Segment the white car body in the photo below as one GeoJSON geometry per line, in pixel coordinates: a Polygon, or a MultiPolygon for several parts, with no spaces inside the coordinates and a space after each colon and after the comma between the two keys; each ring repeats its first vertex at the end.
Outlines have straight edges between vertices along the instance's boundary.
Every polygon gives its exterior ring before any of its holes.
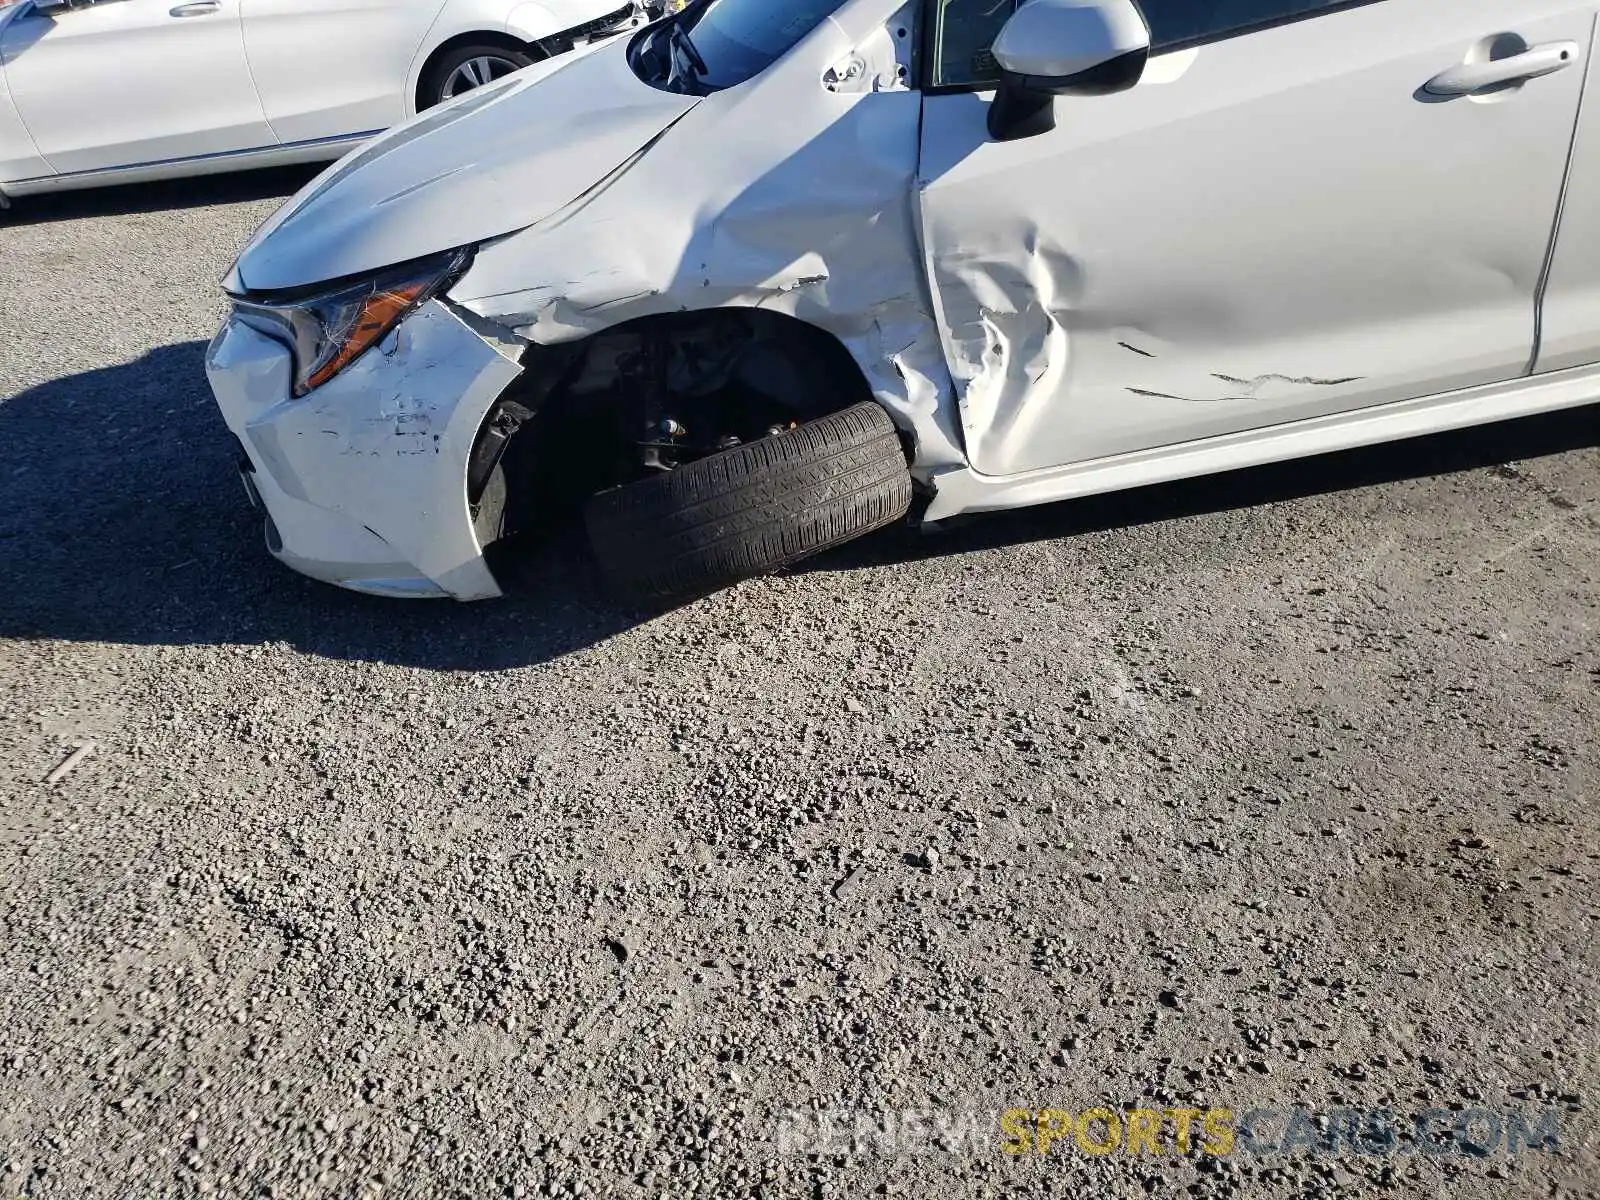
{"type": "Polygon", "coordinates": [[[917,0],[846,0],[788,52],[745,83],[698,97],[646,85],[629,66],[629,38],[550,61],[391,132],[306,187],[246,247],[228,284],[234,294],[288,294],[455,247],[476,247],[471,268],[331,381],[294,399],[286,346],[236,313],[213,342],[207,368],[225,419],[245,447],[278,557],[312,576],[371,593],[474,599],[499,594],[465,485],[473,449],[507,390],[555,349],[677,314],[756,309],[785,315],[838,341],[913,447],[911,473],[929,496],[925,520],[1058,500],[1594,402],[1600,382],[1600,82],[1590,82],[1598,0],[1419,0],[1346,4],[1155,53],[1138,85],[1117,95],[1058,99],[1053,131],[997,142],[984,126],[993,88],[929,88],[912,54],[929,14],[917,0]],[[1429,82],[1520,47],[1559,47],[1557,68],[1448,101],[1428,92],[1429,82]]]}
{"type": "Polygon", "coordinates": [[[416,114],[425,72],[452,48],[487,38],[507,48],[553,52],[631,27],[640,17],[622,0],[79,0],[75,6],[47,12],[32,0],[0,8],[0,197],[300,162],[332,161],[382,130],[416,114]]]}

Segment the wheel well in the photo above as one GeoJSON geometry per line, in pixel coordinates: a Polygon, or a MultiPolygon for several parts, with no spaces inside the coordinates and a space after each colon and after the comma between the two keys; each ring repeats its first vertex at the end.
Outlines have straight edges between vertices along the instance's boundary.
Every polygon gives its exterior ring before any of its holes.
{"type": "Polygon", "coordinates": [[[419,73],[413,103],[415,109],[419,111],[424,107],[428,85],[433,74],[444,57],[456,49],[470,45],[492,46],[527,54],[535,58],[545,58],[547,53],[537,44],[525,42],[504,32],[490,31],[473,31],[450,37],[432,51],[419,73]]]}
{"type": "Polygon", "coordinates": [[[482,543],[518,541],[574,515],[590,494],[648,476],[651,438],[671,443],[668,456],[681,445],[685,458],[699,457],[730,438],[743,442],[763,437],[771,426],[806,422],[873,398],[866,377],[846,347],[833,334],[788,315],[750,308],[726,308],[639,318],[574,343],[530,347],[523,357],[524,372],[491,409],[476,439],[468,469],[468,496],[482,543]],[[669,437],[655,433],[669,417],[684,432],[669,437]]]}

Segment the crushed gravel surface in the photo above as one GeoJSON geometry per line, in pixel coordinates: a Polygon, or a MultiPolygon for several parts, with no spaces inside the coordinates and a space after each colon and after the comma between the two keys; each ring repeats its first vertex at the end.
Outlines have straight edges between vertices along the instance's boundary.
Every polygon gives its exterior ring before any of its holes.
{"type": "Polygon", "coordinates": [[[938,535],[899,531],[661,615],[604,600],[569,538],[530,564],[522,597],[481,606],[386,604],[303,581],[270,561],[247,509],[200,368],[231,254],[304,175],[274,175],[33,202],[0,224],[0,1196],[763,1196],[1583,1197],[1600,1194],[1596,732],[1600,727],[1600,424],[1596,410],[974,522],[938,535]],[[1069,1137],[1046,1153],[1006,1154],[1002,1112],[1099,1108],[1555,1112],[1557,1149],[1489,1152],[1088,1154],[1069,1137]],[[851,1144],[823,1127],[865,1113],[882,1135],[851,1144]],[[918,1130],[949,1119],[945,1146],[918,1130]]]}

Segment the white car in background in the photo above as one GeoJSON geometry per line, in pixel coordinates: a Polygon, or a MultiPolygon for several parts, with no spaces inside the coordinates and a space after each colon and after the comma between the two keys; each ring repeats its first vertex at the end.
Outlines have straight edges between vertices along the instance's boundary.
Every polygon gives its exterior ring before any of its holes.
{"type": "Polygon", "coordinates": [[[0,206],[8,196],[338,158],[357,144],[418,112],[550,56],[633,27],[644,19],[633,0],[26,0],[8,5],[0,0],[0,206]]]}

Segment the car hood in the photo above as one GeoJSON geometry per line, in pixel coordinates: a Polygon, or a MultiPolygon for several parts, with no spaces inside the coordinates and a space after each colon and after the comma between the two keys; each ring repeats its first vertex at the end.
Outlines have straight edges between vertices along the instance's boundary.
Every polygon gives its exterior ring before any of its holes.
{"type": "Polygon", "coordinates": [[[611,174],[694,107],[699,98],[662,91],[640,82],[626,62],[627,39],[619,38],[590,49],[551,59],[402,124],[332,166],[288,202],[248,243],[227,282],[230,290],[268,291],[301,287],[365,272],[521,230],[552,214],[611,174]]]}

